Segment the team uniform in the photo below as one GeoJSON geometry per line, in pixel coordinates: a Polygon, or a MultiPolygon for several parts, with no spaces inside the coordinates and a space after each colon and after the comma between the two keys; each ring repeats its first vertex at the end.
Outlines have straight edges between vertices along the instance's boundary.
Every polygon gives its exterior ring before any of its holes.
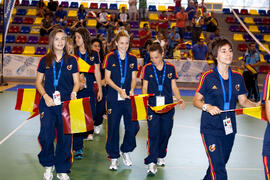
{"type": "MultiPolygon", "coordinates": [[[[93,120],[96,116],[96,104],[95,106],[96,101],[96,97],[94,91],[94,84],[95,78],[94,73],[84,73],[85,78],[86,82],[86,88],[83,89],[78,92],[77,97],[78,99],[81,98],[89,97],[90,98],[90,102],[93,120]]],[[[79,57],[85,61],[90,65],[100,64],[98,53],[96,51],[92,51],[92,57],[91,55],[89,59],[87,56],[87,52],[86,54],[82,54],[78,51],[77,53],[79,57]]],[[[85,133],[79,133],[73,135],[73,150],[75,151],[79,151],[83,149],[83,140],[85,137],[85,133]]],[[[82,152],[78,152],[79,156],[81,153],[82,152]]],[[[79,159],[82,157],[78,157],[79,159]]]]}
{"type": "MultiPolygon", "coordinates": [[[[147,143],[148,155],[144,160],[147,165],[151,163],[157,163],[157,158],[164,158],[167,153],[167,147],[169,139],[171,135],[173,124],[173,117],[175,112],[174,108],[168,112],[163,114],[158,114],[153,111],[148,107],[148,118],[147,122],[148,126],[148,139],[147,143]]],[[[149,98],[149,105],[154,106],[168,104],[173,103],[173,96],[172,92],[171,81],[178,78],[176,71],[175,66],[169,63],[165,62],[163,68],[160,72],[152,63],[150,63],[144,66],[143,74],[141,79],[148,81],[148,94],[153,94],[155,95],[149,98]]]]}
{"type": "MultiPolygon", "coordinates": [[[[72,134],[65,135],[63,131],[62,110],[62,105],[47,107],[45,100],[41,98],[39,105],[41,127],[38,139],[41,147],[41,151],[38,155],[41,166],[48,167],[55,166],[56,172],[59,173],[69,173],[73,161],[72,156],[72,134]],[[57,139],[56,151],[54,151],[54,141],[56,137],[57,139]]],[[[44,74],[45,77],[44,88],[47,94],[52,98],[55,91],[59,91],[61,98],[61,102],[69,100],[74,86],[73,78],[72,74],[77,73],[78,69],[76,58],[72,56],[67,56],[67,59],[63,58],[62,61],[58,63],[53,63],[56,65],[50,67],[45,64],[45,56],[41,58],[38,66],[37,71],[44,74]],[[58,84],[53,85],[55,81],[59,79],[58,84]]]]}
{"type": "MultiPolygon", "coordinates": [[[[119,129],[121,117],[123,116],[125,128],[125,133],[122,145],[121,144],[120,150],[124,153],[131,152],[135,149],[136,145],[136,135],[139,130],[139,125],[137,121],[131,121],[132,116],[131,103],[129,99],[121,99],[121,98],[116,90],[109,86],[107,96],[107,113],[108,117],[107,128],[107,135],[106,150],[108,154],[108,158],[112,159],[116,159],[120,157],[119,146],[119,129]]],[[[118,86],[125,90],[126,94],[128,95],[131,88],[132,74],[133,71],[137,71],[138,66],[136,57],[128,53],[126,55],[126,59],[121,61],[119,56],[118,58],[118,50],[110,53],[106,56],[103,67],[107,70],[111,72],[111,80],[118,86]],[[121,83],[121,79],[123,79],[123,83],[121,83]]]]}
{"type": "MultiPolygon", "coordinates": [[[[225,180],[227,179],[226,164],[229,158],[233,145],[236,133],[237,133],[235,112],[228,112],[222,113],[218,115],[213,116],[209,113],[203,110],[201,118],[201,125],[200,130],[203,142],[208,158],[209,162],[209,166],[206,174],[203,180],[214,180],[219,179],[225,180]]],[[[229,69],[229,79],[224,81],[219,74],[216,67],[213,69],[206,72],[202,75],[196,92],[198,92],[203,95],[205,104],[209,104],[217,107],[222,110],[235,109],[238,98],[238,96],[247,93],[245,86],[243,77],[238,73],[229,69]]]]}
{"type": "MultiPolygon", "coordinates": [[[[268,121],[267,123],[267,127],[265,131],[264,139],[263,144],[263,152],[262,150],[263,159],[265,170],[265,178],[266,180],[270,180],[269,166],[270,164],[270,126],[268,121]]],[[[263,93],[263,101],[269,101],[270,99],[270,73],[267,74],[264,84],[263,93]]],[[[268,110],[269,112],[269,109],[268,110]]]]}

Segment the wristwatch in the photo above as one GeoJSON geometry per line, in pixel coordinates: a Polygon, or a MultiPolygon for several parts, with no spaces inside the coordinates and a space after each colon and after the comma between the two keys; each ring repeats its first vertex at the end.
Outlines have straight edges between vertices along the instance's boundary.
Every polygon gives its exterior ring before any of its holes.
{"type": "Polygon", "coordinates": [[[204,104],[202,107],[202,109],[203,111],[207,111],[208,104],[204,104]]]}

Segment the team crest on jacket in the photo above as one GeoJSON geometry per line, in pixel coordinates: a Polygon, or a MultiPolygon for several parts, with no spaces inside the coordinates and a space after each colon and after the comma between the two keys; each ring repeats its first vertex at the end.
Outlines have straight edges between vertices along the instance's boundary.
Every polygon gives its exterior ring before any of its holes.
{"type": "Polygon", "coordinates": [[[172,73],[169,73],[168,76],[169,79],[173,78],[172,77],[172,73]]]}
{"type": "Polygon", "coordinates": [[[94,59],[93,55],[91,58],[90,56],[90,60],[93,61],[94,59]]]}
{"type": "Polygon", "coordinates": [[[67,68],[69,71],[72,70],[72,65],[68,65],[67,68]]]}
{"type": "Polygon", "coordinates": [[[109,114],[113,113],[112,112],[112,109],[108,109],[107,112],[109,114]]]}
{"type": "Polygon", "coordinates": [[[134,63],[133,63],[129,65],[132,70],[134,67],[134,63]]]}
{"type": "Polygon", "coordinates": [[[41,112],[40,114],[40,118],[43,118],[44,116],[44,112],[41,112]]]}
{"type": "Polygon", "coordinates": [[[151,73],[149,77],[152,78],[153,76],[151,73]]]}
{"type": "Polygon", "coordinates": [[[148,120],[152,120],[153,116],[154,115],[148,115],[148,120]]]}
{"type": "Polygon", "coordinates": [[[215,86],[215,85],[211,88],[215,90],[218,88],[215,86]]]}
{"type": "Polygon", "coordinates": [[[117,65],[113,64],[112,67],[115,67],[117,65]]]}
{"type": "Polygon", "coordinates": [[[210,145],[209,148],[210,152],[214,152],[216,149],[216,145],[214,144],[210,145]]]}
{"type": "Polygon", "coordinates": [[[237,91],[240,91],[240,84],[237,84],[235,87],[237,91]]]}

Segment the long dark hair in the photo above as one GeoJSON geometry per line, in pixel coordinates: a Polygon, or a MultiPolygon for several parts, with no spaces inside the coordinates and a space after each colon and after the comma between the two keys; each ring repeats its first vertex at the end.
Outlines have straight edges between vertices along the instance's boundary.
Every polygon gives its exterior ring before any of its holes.
{"type": "MultiPolygon", "coordinates": [[[[46,66],[51,67],[52,65],[53,60],[56,59],[56,56],[53,45],[54,40],[57,33],[64,33],[66,36],[66,34],[63,29],[61,29],[57,28],[59,29],[54,29],[54,30],[50,32],[49,37],[49,50],[51,50],[47,54],[45,58],[45,60],[46,66]]],[[[65,42],[65,46],[63,50],[64,52],[64,57],[63,57],[65,61],[66,62],[67,62],[68,56],[68,54],[66,48],[66,44],[65,42]]]]}
{"type": "MultiPolygon", "coordinates": [[[[87,59],[88,59],[92,56],[91,43],[91,39],[89,31],[85,28],[83,27],[81,27],[77,29],[76,30],[74,34],[74,36],[76,32],[80,34],[82,37],[83,41],[87,54],[87,59]]],[[[76,43],[75,41],[74,45],[75,43],[75,55],[78,55],[79,48],[76,43]]],[[[75,35],[74,37],[74,42],[75,40],[75,35]]]]}
{"type": "Polygon", "coordinates": [[[104,52],[103,45],[101,40],[97,38],[93,38],[95,39],[92,39],[91,43],[91,47],[95,42],[98,42],[100,46],[100,51],[98,52],[99,54],[100,60],[102,64],[104,60],[104,52]]]}
{"type": "Polygon", "coordinates": [[[219,39],[215,39],[212,43],[211,46],[211,50],[210,55],[214,61],[214,62],[217,67],[217,59],[216,59],[218,54],[218,50],[225,45],[229,45],[231,49],[232,47],[232,43],[228,40],[224,38],[217,38],[219,39]]]}

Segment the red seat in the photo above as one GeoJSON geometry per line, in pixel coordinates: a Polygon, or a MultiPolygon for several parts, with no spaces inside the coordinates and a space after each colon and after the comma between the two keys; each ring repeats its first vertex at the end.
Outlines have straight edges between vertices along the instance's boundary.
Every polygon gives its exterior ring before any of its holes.
{"type": "Polygon", "coordinates": [[[175,6],[168,6],[168,11],[170,12],[174,12],[175,8],[175,6]]]}
{"type": "Polygon", "coordinates": [[[232,24],[236,23],[234,17],[227,16],[229,17],[226,17],[225,21],[228,23],[234,23],[232,24]]]}
{"type": "Polygon", "coordinates": [[[98,3],[91,3],[90,5],[90,9],[98,9],[98,3]]]}
{"type": "Polygon", "coordinates": [[[12,54],[22,54],[23,50],[23,47],[21,46],[14,46],[11,51],[12,54]]]}
{"type": "Polygon", "coordinates": [[[140,46],[140,40],[132,40],[132,47],[137,48],[141,47],[140,46]]]}
{"type": "Polygon", "coordinates": [[[270,66],[268,65],[262,65],[259,67],[259,71],[262,73],[267,74],[269,71],[270,73],[270,66]]]}
{"type": "Polygon", "coordinates": [[[23,21],[23,24],[33,24],[34,23],[34,19],[31,17],[25,17],[23,21]]]}
{"type": "Polygon", "coordinates": [[[246,31],[243,26],[239,26],[239,31],[242,32],[246,32],[246,31]]]}
{"type": "Polygon", "coordinates": [[[156,29],[159,23],[157,22],[151,22],[150,25],[151,30],[152,29],[156,29]]]}
{"type": "Polygon", "coordinates": [[[169,21],[176,21],[176,15],[175,14],[171,14],[170,16],[169,14],[169,21]]]}
{"type": "Polygon", "coordinates": [[[26,43],[27,39],[28,38],[24,35],[19,35],[16,40],[15,43],[26,43]]]}
{"type": "Polygon", "coordinates": [[[270,25],[270,19],[266,18],[263,19],[263,24],[266,25],[270,25]]]}
{"type": "Polygon", "coordinates": [[[248,45],[246,44],[239,44],[238,46],[238,50],[242,52],[244,52],[248,49],[248,45]]]}
{"type": "Polygon", "coordinates": [[[11,26],[10,27],[8,31],[8,33],[18,33],[19,31],[19,26],[13,25],[11,26]]]}
{"type": "Polygon", "coordinates": [[[49,37],[47,36],[42,36],[44,37],[40,37],[39,42],[39,44],[48,44],[49,42],[49,37]]]}
{"type": "Polygon", "coordinates": [[[247,9],[241,9],[240,14],[243,15],[248,15],[249,14],[247,9]]]}

